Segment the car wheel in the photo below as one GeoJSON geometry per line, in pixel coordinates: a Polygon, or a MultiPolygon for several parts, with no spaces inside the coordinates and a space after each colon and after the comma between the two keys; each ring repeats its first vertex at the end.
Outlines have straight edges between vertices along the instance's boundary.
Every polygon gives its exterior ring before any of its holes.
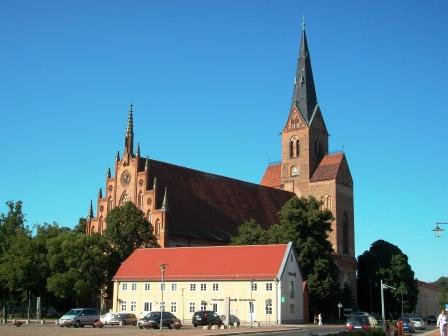
{"type": "Polygon", "coordinates": [[[75,328],[79,328],[80,326],[81,325],[79,320],[75,322],[74,326],[75,328]]]}
{"type": "Polygon", "coordinates": [[[193,323],[194,328],[195,328],[199,325],[193,323]]]}
{"type": "Polygon", "coordinates": [[[133,324],[133,326],[137,326],[137,322],[136,320],[133,324]]]}
{"type": "Polygon", "coordinates": [[[123,320],[122,322],[122,326],[126,326],[126,320],[123,320]]]}
{"type": "Polygon", "coordinates": [[[141,329],[142,329],[144,328],[140,325],[137,326],[141,329]]]}

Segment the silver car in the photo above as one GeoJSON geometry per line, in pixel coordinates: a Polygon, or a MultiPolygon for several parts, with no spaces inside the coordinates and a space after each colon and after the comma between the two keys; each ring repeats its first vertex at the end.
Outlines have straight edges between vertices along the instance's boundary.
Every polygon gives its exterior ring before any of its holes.
{"type": "Polygon", "coordinates": [[[61,327],[65,327],[74,326],[75,328],[82,327],[85,325],[91,325],[95,328],[95,323],[100,321],[100,317],[98,312],[96,309],[86,308],[76,308],[72,309],[66,313],[59,319],[58,323],[61,327]]]}

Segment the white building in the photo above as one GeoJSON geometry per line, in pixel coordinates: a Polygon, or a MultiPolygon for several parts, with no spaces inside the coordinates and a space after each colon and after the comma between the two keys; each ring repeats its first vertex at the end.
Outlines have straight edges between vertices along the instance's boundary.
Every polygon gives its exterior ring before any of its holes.
{"type": "Polygon", "coordinates": [[[165,311],[170,311],[185,323],[190,323],[193,313],[199,310],[212,310],[221,315],[225,315],[226,300],[230,300],[230,313],[239,317],[242,322],[279,323],[298,323],[304,321],[304,306],[303,281],[299,265],[290,243],[273,245],[229,246],[163,248],[137,249],[122,264],[114,277],[113,312],[122,311],[136,313],[139,317],[150,311],[160,311],[163,304],[165,311]],[[162,268],[164,268],[164,288],[162,301],[162,268]]]}

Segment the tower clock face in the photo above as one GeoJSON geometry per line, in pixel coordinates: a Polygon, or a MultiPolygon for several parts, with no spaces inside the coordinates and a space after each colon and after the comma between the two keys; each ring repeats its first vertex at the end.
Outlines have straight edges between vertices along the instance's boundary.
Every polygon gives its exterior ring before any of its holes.
{"type": "Polygon", "coordinates": [[[131,180],[131,175],[129,171],[127,170],[126,170],[121,174],[120,181],[122,185],[123,186],[128,186],[131,180]]]}

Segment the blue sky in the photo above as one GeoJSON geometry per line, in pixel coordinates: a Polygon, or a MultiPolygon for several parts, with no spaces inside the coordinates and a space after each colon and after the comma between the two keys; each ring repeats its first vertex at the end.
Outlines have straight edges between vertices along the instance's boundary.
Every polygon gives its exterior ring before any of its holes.
{"type": "Polygon", "coordinates": [[[447,253],[448,233],[437,240],[431,231],[437,221],[448,221],[447,137],[448,111],[448,2],[443,0],[399,1],[323,1],[275,0],[181,1],[24,1],[2,0],[0,4],[0,97],[1,128],[0,201],[22,200],[29,225],[55,221],[61,225],[72,226],[87,212],[90,199],[96,199],[99,187],[104,187],[106,169],[113,166],[116,150],[122,151],[129,104],[134,104],[136,141],[140,142],[143,154],[155,159],[258,183],[268,162],[280,159],[280,132],[288,114],[303,16],[305,20],[318,98],[329,130],[331,151],[345,149],[355,184],[356,255],[362,254],[376,239],[384,239],[399,246],[408,256],[417,277],[427,282],[448,274],[436,259],[447,253]]]}

